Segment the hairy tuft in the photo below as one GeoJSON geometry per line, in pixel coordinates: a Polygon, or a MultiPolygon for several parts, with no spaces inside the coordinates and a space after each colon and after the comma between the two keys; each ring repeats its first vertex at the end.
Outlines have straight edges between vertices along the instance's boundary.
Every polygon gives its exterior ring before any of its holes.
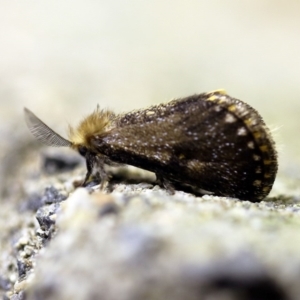
{"type": "Polygon", "coordinates": [[[80,145],[83,145],[89,148],[90,144],[90,140],[93,136],[102,134],[108,130],[113,126],[115,115],[112,111],[106,110],[101,110],[98,106],[94,112],[88,116],[83,119],[76,128],[69,126],[69,138],[72,144],[75,148],[80,145]]]}

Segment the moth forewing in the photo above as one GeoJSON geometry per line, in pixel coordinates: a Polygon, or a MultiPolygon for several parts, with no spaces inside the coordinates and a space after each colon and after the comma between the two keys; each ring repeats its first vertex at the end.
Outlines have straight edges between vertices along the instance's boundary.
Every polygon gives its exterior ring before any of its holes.
{"type": "Polygon", "coordinates": [[[204,94],[192,96],[159,106],[155,106],[150,109],[129,114],[121,117],[119,121],[122,125],[108,132],[104,136],[93,139],[93,143],[98,152],[102,153],[114,160],[123,163],[129,164],[155,172],[159,178],[164,178],[172,182],[179,182],[209,191],[219,195],[230,196],[255,201],[259,201],[268,194],[274,181],[277,169],[277,160],[273,142],[267,130],[263,121],[257,112],[244,102],[216,92],[212,94],[204,94]]]}

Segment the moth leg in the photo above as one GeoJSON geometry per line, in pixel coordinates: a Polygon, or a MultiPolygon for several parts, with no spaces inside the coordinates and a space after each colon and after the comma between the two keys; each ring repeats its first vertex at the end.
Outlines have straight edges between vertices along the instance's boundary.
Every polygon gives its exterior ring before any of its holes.
{"type": "Polygon", "coordinates": [[[169,180],[165,178],[161,175],[160,174],[156,174],[156,181],[159,186],[166,189],[167,190],[169,194],[173,195],[175,192],[175,188],[173,183],[169,180]]]}
{"type": "Polygon", "coordinates": [[[87,172],[84,180],[82,184],[82,187],[88,187],[93,186],[96,184],[92,184],[91,186],[91,184],[93,181],[89,172],[87,172]]]}
{"type": "Polygon", "coordinates": [[[87,172],[85,179],[82,185],[84,187],[92,187],[100,184],[101,187],[102,185],[102,181],[99,175],[100,174],[95,174],[89,173],[87,172]]]}
{"type": "Polygon", "coordinates": [[[87,173],[84,181],[83,184],[84,187],[91,187],[99,184],[100,182],[100,189],[103,190],[106,186],[110,178],[109,174],[106,171],[104,167],[104,159],[101,157],[90,153],[86,155],[86,161],[87,173]]]}
{"type": "Polygon", "coordinates": [[[104,162],[102,162],[102,164],[97,173],[98,177],[100,180],[100,190],[104,190],[107,186],[111,178],[111,175],[108,174],[104,167],[104,162]]]}
{"type": "Polygon", "coordinates": [[[94,174],[94,164],[93,159],[90,158],[86,160],[87,172],[84,181],[82,185],[84,187],[92,187],[98,184],[101,180],[99,176],[96,175],[98,174],[94,174]]]}

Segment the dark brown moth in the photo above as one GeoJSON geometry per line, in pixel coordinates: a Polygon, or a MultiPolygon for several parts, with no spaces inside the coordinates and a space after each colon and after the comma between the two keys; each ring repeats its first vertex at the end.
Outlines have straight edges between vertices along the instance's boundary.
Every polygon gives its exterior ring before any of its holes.
{"type": "Polygon", "coordinates": [[[67,146],[76,150],[86,159],[87,171],[84,187],[96,178],[103,185],[110,179],[103,166],[118,163],[131,165],[151,171],[155,173],[160,184],[170,189],[178,184],[191,187],[215,195],[234,197],[255,202],[259,201],[268,195],[273,185],[277,171],[277,155],[274,143],[269,131],[258,112],[247,104],[226,94],[224,90],[219,90],[170,101],[165,104],[156,105],[149,108],[118,115],[109,110],[102,110],[98,108],[75,128],[70,127],[68,140],[57,134],[25,107],[25,114],[27,125],[34,136],[43,143],[50,146],[67,146]]]}

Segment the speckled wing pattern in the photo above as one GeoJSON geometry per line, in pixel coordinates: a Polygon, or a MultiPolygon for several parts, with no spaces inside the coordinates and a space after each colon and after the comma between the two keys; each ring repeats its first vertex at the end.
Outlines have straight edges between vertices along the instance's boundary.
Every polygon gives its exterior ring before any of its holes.
{"type": "Polygon", "coordinates": [[[273,141],[268,130],[259,114],[247,104],[241,101],[230,97],[222,91],[217,91],[175,100],[168,103],[151,107],[145,110],[135,111],[119,117],[116,127],[107,132],[102,136],[96,136],[93,142],[98,151],[106,155],[115,161],[132,165],[155,172],[161,178],[165,178],[173,182],[178,182],[209,191],[216,195],[229,196],[252,201],[260,201],[270,192],[277,172],[277,156],[273,141]]]}

